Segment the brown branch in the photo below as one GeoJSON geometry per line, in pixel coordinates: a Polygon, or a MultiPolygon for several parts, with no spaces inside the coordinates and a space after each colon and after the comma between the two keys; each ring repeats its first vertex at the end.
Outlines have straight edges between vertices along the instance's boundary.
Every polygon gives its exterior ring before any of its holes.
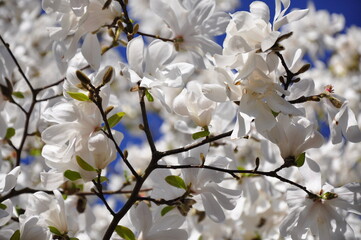
{"type": "Polygon", "coordinates": [[[138,31],[137,34],[144,36],[153,38],[163,40],[161,41],[170,42],[174,42],[174,39],[165,38],[161,37],[158,35],[149,34],[138,31]]]}
{"type": "Polygon", "coordinates": [[[145,93],[146,89],[142,88],[139,88],[139,99],[141,110],[142,117],[144,126],[143,129],[146,135],[148,143],[151,149],[152,154],[153,153],[157,152],[157,151],[152,134],[150,130],[149,123],[147,115],[147,112],[144,99],[145,97],[145,93]]]}
{"type": "Polygon", "coordinates": [[[235,175],[236,173],[247,174],[253,174],[271,177],[276,178],[283,182],[290,184],[299,188],[306,192],[311,198],[315,198],[319,197],[315,194],[307,190],[307,188],[297,183],[278,175],[276,171],[272,171],[268,172],[251,170],[242,170],[224,169],[212,166],[206,165],[170,165],[172,166],[164,165],[157,165],[157,168],[173,169],[177,169],[198,168],[209,169],[211,170],[223,172],[229,174],[233,177],[237,179],[239,179],[239,177],[235,175]]]}
{"type": "Polygon", "coordinates": [[[225,133],[210,137],[206,138],[203,140],[199,142],[195,143],[182,147],[179,148],[166,151],[160,153],[162,157],[163,157],[184,152],[185,152],[203,145],[209,143],[210,143],[223,138],[228,137],[232,134],[232,130],[225,133]]]}

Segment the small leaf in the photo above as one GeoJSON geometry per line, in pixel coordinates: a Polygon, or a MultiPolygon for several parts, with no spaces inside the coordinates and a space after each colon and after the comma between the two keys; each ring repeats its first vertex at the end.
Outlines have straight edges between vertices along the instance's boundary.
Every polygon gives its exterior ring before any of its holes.
{"type": "Polygon", "coordinates": [[[16,91],[18,92],[13,92],[12,95],[18,98],[23,99],[25,98],[22,92],[20,92],[16,91]]]}
{"type": "Polygon", "coordinates": [[[150,92],[146,89],[145,91],[145,95],[147,99],[149,102],[153,102],[154,100],[154,99],[150,92]]]}
{"type": "Polygon", "coordinates": [[[101,176],[100,179],[100,183],[109,182],[109,179],[107,177],[103,176],[101,176]]]}
{"type": "Polygon", "coordinates": [[[38,148],[32,148],[31,150],[30,148],[29,154],[32,156],[41,156],[41,154],[42,150],[38,148]]]}
{"type": "Polygon", "coordinates": [[[11,237],[10,240],[20,240],[20,230],[16,230],[11,237]]]}
{"type": "Polygon", "coordinates": [[[119,122],[123,117],[124,115],[125,117],[125,113],[123,112],[119,112],[113,115],[109,118],[108,117],[108,121],[110,128],[112,128],[118,124],[119,122]]]}
{"type": "Polygon", "coordinates": [[[80,240],[78,238],[72,237],[71,236],[70,240],[80,240]]]}
{"type": "Polygon", "coordinates": [[[115,230],[117,234],[121,237],[126,240],[136,240],[134,233],[128,228],[120,225],[116,226],[115,230]]]}
{"type": "Polygon", "coordinates": [[[16,206],[15,209],[17,215],[19,216],[25,213],[25,210],[22,208],[18,206],[16,206]]]}
{"type": "Polygon", "coordinates": [[[5,135],[5,139],[9,139],[8,140],[15,135],[15,129],[11,127],[9,129],[8,127],[5,135]]]}
{"type": "Polygon", "coordinates": [[[52,226],[48,226],[49,229],[51,233],[55,234],[57,236],[62,236],[62,234],[56,227],[52,226]]]}
{"type": "Polygon", "coordinates": [[[303,165],[305,161],[305,152],[301,154],[300,154],[295,161],[297,167],[299,167],[303,166],[303,165]]]}
{"type": "Polygon", "coordinates": [[[186,185],[184,181],[181,177],[173,175],[170,175],[165,178],[165,181],[172,186],[186,190],[187,190],[187,189],[186,185]]]}
{"type": "Polygon", "coordinates": [[[72,98],[79,101],[90,101],[89,97],[83,93],[77,92],[71,92],[67,91],[68,95],[72,98]]]}
{"type": "Polygon", "coordinates": [[[8,207],[7,206],[1,203],[0,204],[0,209],[4,210],[8,207]]]}
{"type": "Polygon", "coordinates": [[[78,164],[83,170],[88,171],[95,171],[97,170],[93,167],[83,159],[79,156],[77,154],[76,159],[76,160],[78,164]]]}
{"type": "Polygon", "coordinates": [[[210,135],[210,132],[207,130],[202,130],[204,131],[197,132],[193,134],[192,133],[192,137],[195,141],[196,140],[200,138],[206,137],[210,135]]]}
{"type": "Polygon", "coordinates": [[[167,213],[175,208],[174,206],[168,206],[164,207],[161,211],[161,216],[163,216],[167,214],[167,213]]]}
{"type": "Polygon", "coordinates": [[[277,112],[271,111],[273,116],[276,117],[279,115],[279,112],[277,112]]]}
{"type": "Polygon", "coordinates": [[[65,177],[71,181],[75,181],[82,178],[79,172],[74,171],[70,170],[66,170],[64,173],[64,177],[65,177]]]}

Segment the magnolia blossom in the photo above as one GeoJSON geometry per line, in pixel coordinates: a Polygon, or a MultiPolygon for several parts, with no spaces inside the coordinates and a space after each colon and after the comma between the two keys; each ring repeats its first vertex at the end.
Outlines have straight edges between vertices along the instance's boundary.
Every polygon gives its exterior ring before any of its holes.
{"type": "Polygon", "coordinates": [[[55,13],[59,16],[59,26],[49,28],[50,37],[56,41],[62,41],[65,45],[64,59],[67,60],[74,56],[76,52],[77,45],[82,36],[88,33],[96,31],[103,26],[107,24],[111,24],[117,16],[119,16],[121,12],[119,4],[115,1],[106,9],[102,9],[106,1],[102,0],[98,1],[90,0],[75,1],[69,0],[59,2],[51,0],[42,0],[42,7],[48,14],[55,13]]]}
{"type": "Polygon", "coordinates": [[[324,101],[326,106],[326,110],[328,114],[328,118],[329,124],[331,131],[331,135],[332,143],[335,144],[342,142],[342,137],[345,137],[348,141],[353,142],[357,142],[361,141],[361,131],[354,114],[348,105],[348,101],[341,97],[335,94],[330,94],[330,97],[324,101]]]}
{"type": "Polygon", "coordinates": [[[187,88],[183,89],[183,90],[175,99],[173,104],[173,108],[176,113],[181,115],[190,117],[195,124],[201,127],[208,127],[211,121],[213,113],[216,107],[216,103],[210,100],[203,95],[201,91],[201,86],[193,81],[187,84],[187,88]]]}
{"type": "Polygon", "coordinates": [[[162,88],[165,87],[181,87],[184,83],[182,82],[190,76],[193,72],[194,68],[193,65],[186,63],[177,63],[171,64],[171,62],[175,56],[174,48],[171,44],[156,40],[151,43],[146,49],[142,37],[137,37],[128,42],[127,56],[129,67],[122,63],[120,63],[122,69],[122,73],[126,78],[134,83],[140,82],[140,87],[146,87],[152,95],[156,97],[166,107],[168,111],[171,111],[165,100],[164,92],[162,88]]]}
{"type": "Polygon", "coordinates": [[[218,66],[225,66],[238,69],[240,77],[245,77],[254,71],[255,67],[261,69],[264,71],[273,71],[277,65],[278,61],[277,57],[273,54],[264,56],[260,53],[269,51],[275,44],[281,35],[282,34],[278,31],[280,27],[290,22],[296,21],[302,18],[307,14],[307,10],[297,10],[285,15],[284,15],[288,8],[289,8],[290,2],[277,0],[275,17],[272,26],[269,22],[270,18],[270,12],[268,6],[264,3],[260,1],[254,1],[250,6],[250,12],[240,11],[232,15],[232,19],[230,23],[227,27],[226,36],[224,43],[223,55],[215,56],[218,66]],[[281,12],[281,2],[284,8],[281,12]]]}
{"type": "Polygon", "coordinates": [[[175,45],[178,50],[188,50],[196,52],[199,54],[203,55],[208,52],[212,54],[221,51],[221,47],[210,38],[210,37],[222,34],[224,31],[228,22],[228,15],[221,12],[215,12],[215,1],[202,0],[196,1],[187,0],[182,2],[176,1],[150,0],[150,6],[153,11],[166,22],[167,26],[169,27],[170,33],[168,37],[175,40],[175,45]]]}
{"type": "MultiPolygon", "coordinates": [[[[182,176],[187,186],[190,186],[192,194],[197,202],[194,207],[198,209],[199,208],[205,211],[206,215],[215,222],[221,222],[225,220],[225,214],[223,209],[231,210],[235,208],[235,199],[241,195],[241,191],[227,188],[220,185],[224,177],[224,173],[216,172],[206,169],[182,169],[182,176]]],[[[208,165],[222,168],[226,167],[231,162],[227,158],[221,157],[210,158],[210,157],[206,159],[208,165]]],[[[187,157],[181,160],[181,164],[199,165],[200,163],[199,159],[192,157],[187,157]]]]}
{"type": "Polygon", "coordinates": [[[301,173],[304,177],[306,184],[306,188],[314,194],[312,197],[302,190],[298,189],[291,189],[287,191],[287,202],[290,208],[290,214],[284,220],[280,227],[281,235],[285,236],[289,235],[294,239],[300,239],[306,236],[308,228],[314,236],[319,236],[320,240],[333,239],[346,239],[345,233],[350,227],[345,220],[345,216],[346,212],[353,212],[361,215],[361,194],[361,187],[360,183],[352,183],[336,188],[328,184],[322,186],[321,181],[320,169],[316,163],[307,158],[305,165],[300,169],[301,173]]]}
{"type": "MultiPolygon", "coordinates": [[[[32,226],[33,230],[32,236],[34,232],[38,232],[42,235],[48,235],[45,233],[49,233],[49,226],[54,227],[62,234],[65,234],[69,236],[75,236],[78,231],[79,226],[77,222],[77,216],[75,212],[74,206],[71,206],[74,199],[75,198],[69,197],[65,203],[61,193],[55,189],[54,196],[49,195],[43,192],[38,192],[31,196],[29,198],[28,202],[29,206],[21,220],[23,231],[30,231],[30,226],[32,226]]],[[[24,239],[31,239],[26,236],[24,232],[24,239]]]]}
{"type": "Polygon", "coordinates": [[[321,147],[324,141],[322,136],[319,132],[315,131],[315,127],[310,121],[305,118],[301,117],[295,117],[291,118],[280,113],[277,118],[277,122],[275,126],[267,132],[267,138],[274,143],[279,147],[282,158],[286,160],[290,158],[295,159],[306,150],[310,148],[316,148],[321,147]]]}
{"type": "Polygon", "coordinates": [[[131,223],[135,230],[136,239],[141,240],[164,240],[173,239],[180,240],[187,239],[187,232],[184,230],[179,228],[182,224],[184,220],[180,215],[170,213],[163,216],[159,216],[160,212],[151,212],[150,208],[144,202],[140,202],[139,204],[131,209],[128,216],[131,223]]]}
{"type": "MultiPolygon", "coordinates": [[[[78,155],[96,169],[104,169],[109,163],[115,159],[116,155],[116,150],[112,141],[101,132],[101,128],[102,118],[99,111],[93,102],[86,103],[73,101],[56,104],[53,108],[49,108],[44,115],[45,120],[53,125],[44,130],[42,134],[42,138],[45,143],[42,154],[46,160],[46,164],[50,167],[62,172],[69,170],[80,172],[85,180],[91,180],[96,176],[96,172],[88,171],[81,168],[76,161],[78,155]]],[[[114,131],[116,139],[120,142],[122,138],[122,134],[114,131]]]]}
{"type": "Polygon", "coordinates": [[[302,115],[302,112],[279,95],[282,94],[288,95],[288,91],[284,90],[279,84],[275,83],[271,77],[258,70],[254,71],[247,79],[232,79],[231,73],[227,72],[222,69],[218,69],[218,80],[221,85],[215,84],[209,84],[204,86],[203,91],[205,96],[215,101],[223,101],[230,100],[239,102],[239,111],[244,113],[249,116],[254,118],[257,130],[260,132],[271,129],[276,123],[275,117],[273,116],[272,112],[294,115],[302,115]]]}

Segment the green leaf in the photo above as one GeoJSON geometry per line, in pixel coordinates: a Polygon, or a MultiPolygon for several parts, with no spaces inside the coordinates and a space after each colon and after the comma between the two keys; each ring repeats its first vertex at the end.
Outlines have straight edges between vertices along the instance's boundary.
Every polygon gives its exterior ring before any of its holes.
{"type": "Polygon", "coordinates": [[[79,156],[77,154],[76,159],[76,160],[78,164],[83,170],[88,171],[96,171],[96,169],[89,164],[83,159],[79,156]]]}
{"type": "Polygon", "coordinates": [[[187,189],[186,185],[184,181],[181,177],[173,175],[170,175],[165,178],[165,181],[172,186],[186,190],[187,190],[187,189]]]}
{"type": "Polygon", "coordinates": [[[100,179],[100,183],[108,182],[109,180],[107,177],[103,176],[101,176],[100,179]]]}
{"type": "Polygon", "coordinates": [[[301,154],[300,154],[295,161],[297,167],[299,167],[303,166],[303,165],[305,161],[305,152],[301,154]]]}
{"type": "Polygon", "coordinates": [[[153,96],[152,96],[148,90],[146,88],[145,93],[145,95],[147,99],[149,102],[153,102],[154,100],[153,96]]]}
{"type": "Polygon", "coordinates": [[[195,132],[197,133],[192,134],[192,138],[195,140],[199,139],[200,138],[206,137],[210,135],[210,133],[207,129],[199,132],[195,132]]]}
{"type": "Polygon", "coordinates": [[[116,226],[115,230],[117,234],[121,237],[126,240],[136,240],[134,233],[128,228],[120,225],[116,226]]]}
{"type": "Polygon", "coordinates": [[[77,92],[71,92],[67,91],[68,95],[74,99],[80,101],[90,101],[89,97],[83,93],[77,92]]]}
{"type": "Polygon", "coordinates": [[[57,236],[62,236],[62,234],[56,227],[52,226],[48,226],[49,229],[51,233],[52,233],[57,236]]]}
{"type": "Polygon", "coordinates": [[[16,206],[15,209],[18,216],[19,216],[25,213],[25,210],[22,208],[18,206],[16,206]]]}
{"type": "Polygon", "coordinates": [[[271,111],[274,117],[277,117],[279,114],[279,112],[277,112],[271,111]]]}
{"type": "Polygon", "coordinates": [[[71,236],[70,240],[80,240],[78,238],[72,237],[71,236]]]}
{"type": "Polygon", "coordinates": [[[0,209],[5,210],[7,207],[5,204],[0,203],[0,209]]]}
{"type": "Polygon", "coordinates": [[[29,154],[32,156],[41,156],[41,152],[42,150],[38,148],[32,148],[31,150],[30,148],[29,154]]]}
{"type": "Polygon", "coordinates": [[[66,170],[64,173],[64,177],[65,177],[71,181],[75,181],[82,178],[79,172],[74,171],[70,170],[66,170]]]}
{"type": "Polygon", "coordinates": [[[164,207],[161,211],[161,216],[163,216],[167,214],[167,213],[175,208],[174,206],[168,206],[164,207]]]}
{"type": "Polygon", "coordinates": [[[12,95],[18,98],[23,99],[25,98],[22,92],[12,92],[12,95]]]}
{"type": "Polygon", "coordinates": [[[20,230],[16,230],[11,237],[10,240],[20,240],[20,230]]]}
{"type": "Polygon", "coordinates": [[[119,112],[113,115],[109,118],[108,118],[107,122],[108,121],[110,128],[112,128],[118,124],[121,119],[122,119],[125,114],[124,112],[119,112]]]}
{"type": "Polygon", "coordinates": [[[6,132],[5,139],[9,139],[15,135],[15,129],[11,127],[9,128],[7,128],[6,132]]]}

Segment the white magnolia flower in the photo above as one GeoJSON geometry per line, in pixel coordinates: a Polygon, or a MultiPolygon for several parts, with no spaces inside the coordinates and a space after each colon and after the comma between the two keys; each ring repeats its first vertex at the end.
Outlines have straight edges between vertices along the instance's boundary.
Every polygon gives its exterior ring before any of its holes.
{"type": "MultiPolygon", "coordinates": [[[[224,221],[226,217],[223,209],[232,210],[236,207],[235,199],[239,197],[242,191],[227,188],[220,186],[224,179],[224,173],[212,171],[208,169],[191,168],[189,169],[182,169],[182,176],[186,185],[191,187],[191,192],[197,202],[193,207],[197,209],[204,210],[207,216],[215,222],[220,222],[224,221]]],[[[231,161],[225,157],[207,157],[206,161],[208,165],[221,168],[226,168],[231,161]]],[[[197,165],[201,164],[199,158],[191,157],[187,157],[179,162],[182,164],[197,165]]]]}
{"type": "Polygon", "coordinates": [[[319,166],[310,159],[306,159],[305,165],[300,170],[306,181],[306,188],[315,195],[310,197],[305,191],[298,189],[291,189],[287,191],[287,202],[290,208],[290,212],[280,226],[280,231],[282,236],[290,235],[294,239],[303,239],[309,229],[314,236],[318,236],[320,240],[337,240],[346,239],[345,235],[346,231],[350,231],[350,227],[345,219],[347,212],[353,212],[361,215],[361,187],[360,183],[352,183],[336,188],[328,184],[322,186],[321,181],[321,177],[319,173],[319,166]]]}
{"type": "MultiPolygon", "coordinates": [[[[77,220],[78,214],[74,205],[75,198],[69,196],[65,202],[62,195],[59,191],[55,190],[54,192],[54,196],[52,196],[43,192],[38,192],[30,196],[29,195],[28,204],[25,212],[21,219],[21,228],[25,231],[29,231],[32,235],[38,233],[42,235],[46,235],[49,234],[49,226],[55,227],[62,234],[66,234],[69,236],[75,236],[78,231],[79,227],[77,220]],[[42,232],[41,230],[46,231],[46,233],[42,232]]],[[[24,236],[24,239],[31,239],[24,236]]]]}
{"type": "Polygon", "coordinates": [[[178,114],[184,116],[190,117],[196,125],[204,128],[209,126],[210,122],[211,122],[213,113],[216,107],[216,103],[210,100],[203,95],[201,89],[201,85],[193,81],[192,81],[187,84],[187,88],[184,88],[182,92],[174,99],[173,106],[174,111],[178,114]]]}
{"type": "Polygon", "coordinates": [[[165,94],[162,88],[165,87],[173,87],[177,88],[183,86],[185,80],[193,73],[194,67],[193,65],[186,63],[176,63],[172,64],[170,63],[175,56],[175,52],[173,46],[169,43],[158,40],[152,41],[148,47],[144,47],[144,42],[141,36],[140,36],[133,39],[128,43],[127,56],[129,67],[122,63],[120,63],[122,69],[122,73],[126,78],[134,83],[140,82],[140,86],[148,89],[150,93],[158,99],[169,112],[170,108],[165,100],[165,94]]]}
{"type": "Polygon", "coordinates": [[[286,1],[276,0],[276,10],[273,25],[270,22],[270,12],[268,7],[264,2],[258,1],[254,1],[250,6],[250,12],[242,11],[232,14],[232,19],[228,25],[226,33],[227,33],[224,43],[223,55],[215,56],[217,65],[221,66],[225,66],[237,69],[240,77],[246,77],[257,68],[263,71],[273,71],[277,66],[278,60],[276,55],[272,54],[263,55],[259,53],[267,52],[270,48],[274,46],[281,34],[278,30],[282,26],[290,22],[296,21],[302,18],[307,14],[307,10],[295,10],[286,15],[284,15],[288,9],[291,1],[286,1]],[[284,8],[281,12],[281,2],[284,8]]]}
{"type": "MultiPolygon", "coordinates": [[[[86,171],[80,167],[76,161],[76,157],[79,156],[96,169],[104,169],[109,163],[115,159],[116,155],[116,150],[112,141],[101,132],[102,118],[99,111],[94,103],[90,102],[82,102],[72,101],[55,104],[52,108],[47,109],[43,116],[46,121],[54,124],[42,132],[42,139],[46,144],[43,148],[42,154],[45,159],[48,166],[59,172],[63,172],[70,170],[80,172],[85,181],[91,180],[96,176],[96,172],[92,171],[86,171]]],[[[119,144],[122,139],[122,134],[119,132],[114,132],[114,135],[119,144]]]]}
{"type": "Polygon", "coordinates": [[[286,160],[289,158],[294,159],[304,152],[310,148],[317,148],[321,147],[324,141],[322,135],[317,131],[315,129],[314,125],[307,119],[303,117],[295,117],[291,118],[288,116],[281,114],[277,115],[277,122],[275,126],[267,132],[267,138],[274,143],[279,147],[282,158],[286,160]]]}
{"type": "Polygon", "coordinates": [[[210,39],[212,37],[223,33],[229,20],[229,18],[227,14],[220,12],[215,12],[216,5],[214,1],[208,0],[204,0],[194,1],[188,0],[180,2],[179,0],[170,1],[158,0],[150,0],[150,8],[160,17],[164,20],[170,31],[169,38],[175,39],[175,45],[178,50],[183,50],[192,51],[202,55],[209,53],[213,54],[217,52],[220,53],[221,48],[217,43],[210,39]]]}
{"type": "MultiPolygon", "coordinates": [[[[96,31],[105,25],[111,24],[115,18],[121,15],[121,8],[118,2],[112,1],[111,5],[106,9],[102,9],[106,1],[107,0],[83,0],[79,1],[67,0],[63,1],[43,0],[42,3],[42,7],[47,14],[55,13],[58,17],[59,23],[60,26],[48,28],[51,38],[56,41],[63,42],[65,51],[63,60],[68,60],[75,55],[78,43],[81,37],[88,33],[91,33],[96,31]]],[[[93,64],[92,60],[89,64],[93,64]]],[[[88,44],[85,41],[84,44],[88,44]]]]}
{"type": "Polygon", "coordinates": [[[328,115],[328,120],[331,132],[331,137],[333,145],[339,143],[342,141],[342,137],[345,137],[347,141],[354,142],[361,142],[361,131],[355,116],[353,112],[348,105],[348,101],[343,98],[342,97],[332,93],[332,88],[330,89],[331,93],[329,98],[324,100],[325,105],[326,107],[326,111],[328,115]]]}
{"type": "MultiPolygon", "coordinates": [[[[281,113],[292,115],[302,115],[303,113],[298,109],[281,97],[281,94],[289,95],[289,92],[285,90],[269,76],[258,70],[256,70],[248,77],[244,79],[232,79],[231,74],[222,69],[217,69],[218,73],[218,80],[220,84],[208,84],[203,87],[203,91],[204,95],[214,101],[224,101],[229,100],[239,102],[239,111],[255,119],[256,128],[260,132],[271,129],[277,123],[272,112],[281,113]]],[[[243,127],[239,129],[245,130],[250,128],[243,127]]]]}
{"type": "Polygon", "coordinates": [[[21,166],[17,166],[8,173],[7,174],[1,173],[0,174],[0,193],[1,195],[5,195],[15,187],[17,183],[17,179],[20,173],[21,168],[19,167],[21,166]]]}
{"type": "Polygon", "coordinates": [[[182,224],[184,220],[180,215],[174,214],[167,214],[164,216],[160,216],[160,212],[153,213],[148,206],[143,202],[139,202],[138,206],[134,206],[129,212],[128,216],[131,222],[135,229],[134,232],[137,240],[166,240],[170,239],[181,240],[187,239],[187,233],[184,229],[179,229],[182,224]]]}

